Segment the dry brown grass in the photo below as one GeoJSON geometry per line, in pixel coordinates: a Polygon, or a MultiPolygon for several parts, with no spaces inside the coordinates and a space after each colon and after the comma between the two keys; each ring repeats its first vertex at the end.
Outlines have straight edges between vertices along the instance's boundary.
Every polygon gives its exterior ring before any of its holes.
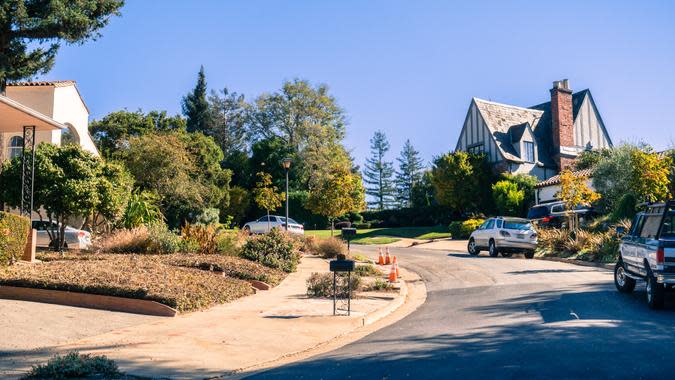
{"type": "Polygon", "coordinates": [[[124,254],[73,254],[44,253],[39,256],[43,263],[15,265],[0,271],[0,284],[17,286],[80,292],[157,301],[174,308],[181,312],[195,311],[231,301],[246,295],[252,294],[251,286],[241,278],[250,279],[264,278],[273,284],[279,283],[285,274],[246,260],[233,257],[210,255],[206,258],[202,255],[146,255],[124,254]]]}
{"type": "Polygon", "coordinates": [[[325,258],[336,258],[340,254],[347,254],[347,249],[346,244],[341,240],[335,237],[332,237],[321,240],[318,244],[316,253],[321,256],[325,258]]]}

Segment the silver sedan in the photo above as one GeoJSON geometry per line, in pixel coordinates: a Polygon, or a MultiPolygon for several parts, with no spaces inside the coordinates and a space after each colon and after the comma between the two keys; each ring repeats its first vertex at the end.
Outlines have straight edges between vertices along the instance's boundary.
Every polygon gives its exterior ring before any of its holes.
{"type": "Polygon", "coordinates": [[[497,257],[500,253],[505,257],[509,257],[514,253],[518,253],[522,252],[528,258],[532,258],[537,245],[537,234],[529,220],[509,217],[495,217],[487,220],[476,230],[471,234],[468,244],[468,252],[472,255],[478,255],[481,250],[487,250],[491,257],[497,257]]]}

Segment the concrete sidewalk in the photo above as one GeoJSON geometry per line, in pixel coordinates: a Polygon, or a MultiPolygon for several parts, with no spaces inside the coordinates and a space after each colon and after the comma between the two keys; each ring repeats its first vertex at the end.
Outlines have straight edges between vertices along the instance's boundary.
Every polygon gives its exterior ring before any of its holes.
{"type": "Polygon", "coordinates": [[[41,350],[4,353],[0,356],[0,377],[22,375],[34,364],[46,362],[53,354],[77,350],[81,352],[107,356],[115,360],[123,371],[129,374],[157,378],[203,378],[217,376],[256,366],[307,350],[332,340],[387,315],[403,303],[406,295],[399,293],[364,293],[352,303],[352,316],[332,317],[332,301],[325,299],[309,299],[306,295],[306,281],[312,272],[327,272],[328,261],[315,257],[304,257],[296,273],[292,273],[276,288],[204,311],[127,327],[60,346],[41,350]]]}

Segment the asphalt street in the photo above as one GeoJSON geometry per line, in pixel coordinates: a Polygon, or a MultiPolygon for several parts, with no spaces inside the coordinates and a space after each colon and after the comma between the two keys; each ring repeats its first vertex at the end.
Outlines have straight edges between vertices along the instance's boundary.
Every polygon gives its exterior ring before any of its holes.
{"type": "MultiPolygon", "coordinates": [[[[675,293],[668,293],[665,311],[652,311],[646,307],[644,287],[641,283],[633,294],[620,294],[615,290],[611,271],[547,261],[525,259],[520,254],[510,258],[473,257],[466,254],[410,248],[396,248],[391,251],[398,256],[401,264],[419,273],[427,285],[427,300],[419,309],[398,322],[334,351],[291,364],[252,374],[251,379],[456,379],[574,379],[673,378],[675,371],[675,293]]],[[[359,247],[361,251],[373,253],[374,247],[359,247]]]]}

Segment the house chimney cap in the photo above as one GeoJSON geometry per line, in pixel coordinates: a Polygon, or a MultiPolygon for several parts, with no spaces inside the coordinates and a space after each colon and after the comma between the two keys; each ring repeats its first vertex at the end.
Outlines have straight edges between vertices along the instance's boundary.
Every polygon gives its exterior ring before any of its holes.
{"type": "Polygon", "coordinates": [[[555,89],[559,89],[570,90],[569,84],[569,80],[567,79],[561,79],[563,80],[554,81],[553,84],[553,88],[555,89]]]}

